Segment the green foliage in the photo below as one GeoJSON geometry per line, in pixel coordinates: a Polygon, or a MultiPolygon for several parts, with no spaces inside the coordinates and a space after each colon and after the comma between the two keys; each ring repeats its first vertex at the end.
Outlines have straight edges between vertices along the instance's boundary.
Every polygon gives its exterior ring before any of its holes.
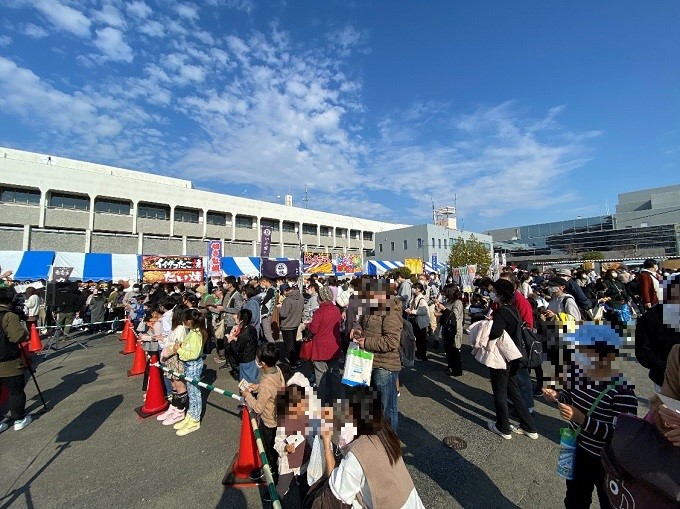
{"type": "Polygon", "coordinates": [[[398,274],[400,274],[406,279],[412,279],[412,272],[408,267],[404,266],[387,271],[386,274],[389,278],[396,280],[398,274]]]}
{"type": "Polygon", "coordinates": [[[448,262],[450,268],[461,267],[467,265],[477,265],[477,274],[486,275],[491,265],[492,261],[491,255],[487,247],[472,234],[466,242],[461,236],[456,240],[452,247],[449,255],[448,262]]]}
{"type": "Polygon", "coordinates": [[[604,256],[601,252],[597,251],[590,251],[582,254],[582,260],[600,260],[604,259],[604,256]]]}

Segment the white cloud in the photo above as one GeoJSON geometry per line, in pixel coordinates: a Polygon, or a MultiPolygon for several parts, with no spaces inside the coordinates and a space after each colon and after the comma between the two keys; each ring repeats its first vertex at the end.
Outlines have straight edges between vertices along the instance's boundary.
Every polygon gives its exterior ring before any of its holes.
{"type": "Polygon", "coordinates": [[[174,8],[178,15],[183,18],[187,19],[191,21],[196,21],[199,19],[198,8],[195,4],[177,4],[174,8]]]}
{"type": "Polygon", "coordinates": [[[24,32],[27,36],[38,39],[46,37],[49,35],[48,31],[43,28],[32,23],[28,23],[24,28],[24,32]]]}
{"type": "Polygon", "coordinates": [[[89,35],[91,22],[83,13],[69,6],[61,4],[56,0],[33,0],[34,7],[38,10],[57,28],[74,34],[83,37],[89,35]]]}
{"type": "Polygon", "coordinates": [[[15,114],[28,121],[40,121],[46,130],[86,137],[109,136],[117,135],[121,129],[120,123],[106,114],[100,114],[84,95],[78,93],[70,95],[55,89],[29,70],[18,66],[11,60],[0,57],[0,107],[15,114]]]}
{"type": "Polygon", "coordinates": [[[8,46],[12,41],[11,37],[10,37],[6,35],[2,35],[1,37],[0,35],[0,47],[8,46]]]}
{"type": "Polygon", "coordinates": [[[160,37],[164,36],[165,32],[163,25],[159,22],[154,20],[150,20],[139,27],[139,31],[151,37],[160,37]]]}
{"type": "Polygon", "coordinates": [[[417,205],[421,217],[425,217],[431,205],[426,193],[433,195],[437,205],[452,205],[455,193],[461,214],[494,217],[519,209],[543,209],[567,202],[575,197],[569,186],[568,173],[586,163],[592,155],[584,142],[599,132],[573,133],[560,126],[555,119],[560,108],[551,109],[543,118],[533,119],[520,112],[513,103],[507,102],[497,106],[480,108],[471,114],[456,117],[444,109],[415,107],[387,118],[381,124],[381,140],[372,153],[373,165],[369,187],[384,190],[407,197],[417,205]],[[434,122],[440,140],[430,131],[434,122]],[[414,175],[420,184],[414,186],[414,175]],[[443,130],[443,125],[454,126],[443,130]]]}
{"type": "Polygon", "coordinates": [[[124,41],[123,34],[120,30],[110,27],[106,27],[96,31],[96,37],[94,41],[95,46],[102,51],[105,60],[130,62],[134,59],[132,48],[124,41]]]}
{"type": "Polygon", "coordinates": [[[134,1],[127,4],[126,8],[129,13],[134,16],[138,18],[145,19],[149,17],[152,13],[152,9],[146,4],[142,1],[134,1]]]}
{"type": "Polygon", "coordinates": [[[206,0],[207,4],[214,7],[225,6],[240,11],[250,14],[254,10],[255,6],[255,2],[252,0],[206,0]]]}
{"type": "Polygon", "coordinates": [[[102,23],[113,27],[120,28],[125,26],[125,21],[121,13],[118,9],[113,6],[109,4],[105,4],[102,8],[102,10],[95,13],[94,18],[102,23]]]}

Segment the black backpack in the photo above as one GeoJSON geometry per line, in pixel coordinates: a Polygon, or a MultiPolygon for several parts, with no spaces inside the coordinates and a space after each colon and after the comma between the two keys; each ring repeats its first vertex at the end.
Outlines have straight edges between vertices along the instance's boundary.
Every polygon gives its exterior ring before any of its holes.
{"type": "Polygon", "coordinates": [[[520,326],[521,331],[520,332],[524,349],[521,353],[526,357],[523,367],[534,369],[541,366],[543,354],[543,345],[537,333],[533,329],[529,328],[524,321],[520,326]]]}
{"type": "Polygon", "coordinates": [[[454,311],[453,313],[452,309],[446,321],[443,323],[441,331],[442,338],[446,337],[447,338],[454,338],[457,333],[457,321],[454,311]]]}
{"type": "Polygon", "coordinates": [[[20,358],[21,356],[20,350],[18,345],[10,341],[5,332],[4,328],[1,324],[5,316],[9,311],[0,311],[0,362],[12,360],[20,358]]]}

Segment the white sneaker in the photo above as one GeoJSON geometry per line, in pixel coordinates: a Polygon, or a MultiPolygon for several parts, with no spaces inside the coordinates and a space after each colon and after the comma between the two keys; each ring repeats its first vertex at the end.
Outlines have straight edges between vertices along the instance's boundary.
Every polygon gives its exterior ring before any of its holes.
{"type": "Polygon", "coordinates": [[[15,420],[14,425],[14,429],[15,431],[19,431],[25,428],[32,420],[32,418],[28,415],[27,415],[22,419],[15,420]]]}
{"type": "Polygon", "coordinates": [[[500,436],[504,439],[509,441],[512,437],[512,435],[503,433],[499,430],[498,430],[494,421],[489,420],[488,422],[487,420],[487,426],[489,430],[495,433],[500,436]]]}
{"type": "Polygon", "coordinates": [[[539,436],[537,432],[528,432],[520,427],[519,427],[512,425],[510,427],[512,432],[517,434],[524,435],[534,440],[537,440],[539,436]]]}
{"type": "Polygon", "coordinates": [[[4,420],[0,421],[0,433],[3,432],[8,429],[9,425],[7,422],[7,419],[2,419],[4,420]]]}

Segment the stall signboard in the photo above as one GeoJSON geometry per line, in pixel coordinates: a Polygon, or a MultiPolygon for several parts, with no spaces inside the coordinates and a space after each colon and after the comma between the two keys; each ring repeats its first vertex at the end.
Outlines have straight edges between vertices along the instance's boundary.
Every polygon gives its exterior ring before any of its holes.
{"type": "Polygon", "coordinates": [[[305,274],[322,273],[333,273],[333,260],[330,253],[323,253],[305,252],[303,255],[303,269],[305,274]]]}
{"type": "Polygon", "coordinates": [[[169,256],[143,255],[141,260],[142,276],[143,283],[180,283],[198,284],[202,282],[204,277],[203,257],[187,256],[169,256]]]}
{"type": "Polygon", "coordinates": [[[409,269],[413,275],[422,274],[423,272],[423,261],[418,258],[406,258],[404,261],[404,265],[409,269]]]}
{"type": "Polygon", "coordinates": [[[355,254],[337,254],[335,258],[335,271],[339,273],[354,273],[361,272],[363,267],[361,255],[355,254]]]}

